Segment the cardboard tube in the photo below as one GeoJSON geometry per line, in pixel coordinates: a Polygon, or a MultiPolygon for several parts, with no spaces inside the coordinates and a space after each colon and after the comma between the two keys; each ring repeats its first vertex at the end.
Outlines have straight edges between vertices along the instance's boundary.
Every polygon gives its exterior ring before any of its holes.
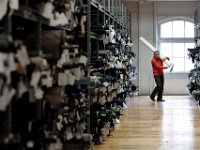
{"type": "Polygon", "coordinates": [[[145,38],[141,37],[140,36],[140,41],[144,43],[142,44],[145,44],[148,48],[152,50],[153,52],[157,50],[154,46],[149,43],[145,38]]]}

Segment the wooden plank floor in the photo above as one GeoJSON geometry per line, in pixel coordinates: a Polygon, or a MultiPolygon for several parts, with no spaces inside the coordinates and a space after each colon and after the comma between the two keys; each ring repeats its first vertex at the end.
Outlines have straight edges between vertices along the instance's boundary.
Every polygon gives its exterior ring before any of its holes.
{"type": "Polygon", "coordinates": [[[192,98],[188,96],[165,96],[165,102],[153,103],[155,102],[150,101],[149,97],[134,97],[128,100],[128,109],[123,111],[123,115],[120,120],[122,122],[117,126],[115,131],[111,133],[111,136],[106,139],[103,143],[99,145],[95,145],[94,150],[200,150],[200,110],[197,106],[192,98]]]}

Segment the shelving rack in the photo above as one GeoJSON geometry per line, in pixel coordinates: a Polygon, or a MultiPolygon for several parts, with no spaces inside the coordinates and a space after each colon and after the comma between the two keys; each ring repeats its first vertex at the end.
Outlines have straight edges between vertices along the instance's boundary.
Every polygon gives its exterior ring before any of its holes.
{"type": "Polygon", "coordinates": [[[200,86],[199,82],[200,76],[200,1],[198,1],[198,8],[194,13],[194,37],[195,47],[193,48],[189,48],[188,50],[190,58],[194,65],[194,69],[191,70],[188,76],[189,76],[190,84],[189,82],[188,87],[189,93],[193,95],[198,105],[200,104],[200,86]]]}
{"type": "Polygon", "coordinates": [[[91,4],[92,16],[95,15],[95,19],[97,20],[97,23],[103,24],[107,23],[104,21],[108,20],[108,23],[115,26],[113,27],[118,30],[120,29],[124,29],[127,31],[124,33],[128,33],[129,35],[130,27],[130,13],[127,8],[126,8],[121,0],[91,0],[91,4]]]}
{"type": "MultiPolygon", "coordinates": [[[[87,32],[87,34],[81,33],[70,24],[51,26],[50,24],[50,20],[42,16],[38,10],[29,6],[29,3],[39,3],[34,1],[27,0],[25,1],[20,1],[19,9],[13,11],[12,15],[6,14],[1,22],[0,36],[3,38],[8,36],[12,38],[12,42],[19,41],[26,46],[29,57],[37,57],[47,61],[48,68],[46,68],[50,73],[51,77],[55,79],[52,86],[49,88],[55,88],[55,90],[53,89],[50,97],[59,98],[58,103],[64,105],[61,98],[70,99],[69,94],[68,96],[60,95],[63,87],[58,85],[57,77],[58,73],[67,68],[73,69],[83,65],[78,64],[66,65],[59,69],[54,69],[56,61],[61,54],[61,49],[76,49],[82,48],[82,53],[85,53],[89,59],[91,51],[89,47],[87,48],[90,42],[90,32],[87,32]],[[63,38],[67,43],[68,37],[77,39],[71,39],[72,42],[66,46],[60,45],[58,47],[57,55],[53,55],[52,53],[45,51],[43,46],[44,38],[44,32],[63,32],[68,34],[63,38]],[[80,39],[78,36],[80,33],[80,39]],[[77,42],[79,41],[85,41],[83,42],[77,42]]],[[[14,117],[19,117],[19,112],[14,112],[22,106],[18,105],[24,100],[18,100],[17,96],[19,92],[16,86],[14,87],[16,91],[16,95],[7,107],[5,111],[0,110],[0,149],[21,149],[27,149],[31,148],[38,149],[49,149],[51,144],[57,142],[56,140],[62,139],[62,142],[58,144],[65,149],[68,149],[66,144],[72,144],[69,148],[75,150],[80,149],[93,149],[91,140],[90,131],[89,114],[81,114],[87,116],[86,130],[82,136],[86,136],[84,140],[80,140],[80,134],[78,140],[68,142],[67,138],[62,135],[65,131],[59,133],[57,123],[64,123],[56,117],[62,114],[64,107],[56,104],[51,104],[50,108],[44,111],[44,107],[47,103],[47,97],[31,102],[25,102],[28,104],[28,108],[24,108],[25,113],[21,114],[22,115],[19,119],[14,117]],[[21,120],[24,116],[28,117],[31,110],[32,110],[33,116],[31,116],[33,120],[29,120],[29,126],[20,122],[21,120]],[[43,125],[47,118],[43,118],[44,113],[50,113],[50,111],[54,120],[43,125]],[[23,125],[19,130],[15,127],[16,123],[19,127],[19,124],[23,125]],[[37,141],[35,139],[37,134],[41,134],[37,141]],[[48,135],[42,135],[44,131],[48,135]],[[35,124],[39,129],[34,128],[35,124]],[[46,137],[52,134],[52,137],[46,137]],[[26,132],[24,134],[20,131],[26,132]],[[31,131],[33,127],[34,131],[31,131]],[[16,120],[20,121],[16,122],[16,120]]],[[[83,86],[89,86],[89,76],[86,76],[75,82],[71,88],[77,85],[81,92],[85,92],[83,86]]],[[[83,99],[86,106],[80,106],[79,107],[72,105],[69,111],[64,113],[71,113],[70,110],[74,109],[78,113],[84,109],[89,109],[89,96],[86,100],[82,95],[82,102],[78,105],[83,105],[83,99]]],[[[79,14],[79,17],[86,16],[89,21],[90,17],[90,10],[86,7],[91,5],[89,0],[81,7],[88,10],[86,14],[79,12],[73,13],[74,17],[79,14]]],[[[26,79],[28,90],[32,88],[29,82],[29,75],[22,77],[26,79]]],[[[80,92],[77,92],[76,95],[71,94],[72,98],[80,99],[80,92]]],[[[62,6],[66,1],[61,2],[61,0],[51,4],[62,6]]],[[[76,123],[82,123],[86,119],[78,117],[79,122],[76,119],[76,123]]],[[[90,31],[90,24],[84,26],[86,31],[90,31]]],[[[5,44],[1,41],[1,51],[5,44]]],[[[43,91],[48,92],[46,87],[42,87],[43,91]]],[[[55,37],[55,42],[62,39],[55,37]]],[[[73,133],[74,135],[78,131],[74,131],[75,127],[74,126],[73,133]]],[[[15,50],[18,51],[18,45],[15,50]]],[[[26,101],[30,101],[28,97],[26,101]]],[[[86,63],[89,64],[90,60],[86,63]]],[[[71,126],[72,123],[67,126],[71,126]]],[[[86,90],[86,95],[88,95],[86,90]]],[[[23,106],[27,107],[27,105],[23,106]]]]}
{"type": "MultiPolygon", "coordinates": [[[[116,58],[118,57],[119,61],[125,61],[121,59],[126,55],[131,56],[130,52],[134,53],[132,47],[127,46],[126,43],[124,46],[119,40],[115,43],[109,42],[105,45],[103,36],[108,36],[111,28],[113,28],[117,34],[119,34],[124,38],[131,37],[131,17],[130,13],[121,0],[91,0],[91,35],[90,33],[91,41],[91,72],[98,71],[97,76],[101,78],[100,80],[106,80],[107,75],[109,77],[114,78],[114,81],[109,82],[108,86],[105,87],[101,81],[94,86],[95,82],[91,87],[91,91],[92,95],[91,102],[91,115],[92,125],[91,132],[94,136],[95,140],[98,140],[100,143],[107,139],[106,138],[107,134],[113,130],[115,123],[111,120],[119,118],[120,114],[119,110],[124,106],[119,106],[116,102],[118,98],[125,101],[125,92],[119,92],[118,89],[125,89],[126,85],[128,81],[126,72],[129,72],[126,66],[125,68],[108,67],[103,59],[107,59],[108,63],[110,61],[110,57],[114,56],[116,58]],[[121,78],[115,77],[114,73],[122,75],[121,78]],[[108,113],[113,112],[114,108],[116,115],[111,115],[108,113]],[[118,54],[114,52],[114,49],[118,49],[119,53],[118,54]],[[110,70],[112,75],[108,75],[110,70]],[[95,119],[104,120],[102,121],[98,121],[95,119]],[[108,47],[111,46],[112,48],[108,47]],[[115,73],[111,72],[114,71],[115,73]],[[96,126],[96,128],[93,127],[96,126]]],[[[127,63],[130,58],[126,58],[127,63]]],[[[92,77],[96,77],[93,74],[92,77]]]]}
{"type": "MultiPolygon", "coordinates": [[[[66,120],[66,111],[69,106],[63,107],[63,101],[72,98],[81,100],[79,99],[81,94],[70,93],[71,88],[76,88],[73,86],[77,86],[79,92],[83,92],[86,96],[83,98],[86,106],[82,106],[87,110],[89,106],[95,102],[90,100],[90,92],[94,89],[98,89],[103,86],[91,86],[90,76],[91,70],[90,66],[97,64],[100,60],[99,56],[103,49],[107,51],[106,47],[103,43],[102,34],[106,33],[111,24],[115,30],[125,36],[130,36],[130,31],[131,25],[129,12],[121,0],[69,0],[69,1],[61,0],[47,1],[58,8],[54,9],[62,12],[63,4],[70,1],[80,3],[81,7],[80,10],[85,10],[82,12],[76,12],[72,13],[73,21],[77,23],[75,28],[71,21],[67,24],[54,26],[50,25],[50,19],[44,17],[39,10],[31,5],[40,2],[46,3],[46,1],[19,0],[19,9],[12,11],[11,15],[6,14],[2,20],[0,20],[0,38],[5,38],[9,35],[12,39],[10,42],[15,46],[14,56],[20,48],[21,44],[27,47],[27,50],[29,59],[36,57],[43,59],[47,62],[47,68],[42,70],[43,66],[39,69],[37,71],[49,71],[52,78],[54,79],[51,87],[50,87],[53,92],[50,96],[54,97],[58,96],[60,101],[57,102],[60,104],[50,104],[50,110],[45,113],[49,114],[51,111],[53,118],[52,124],[43,124],[46,120],[44,119],[44,107],[47,97],[37,100],[24,102],[28,108],[24,108],[27,113],[20,114],[22,115],[18,122],[15,121],[19,118],[15,118],[18,114],[14,112],[21,109],[21,100],[18,99],[19,90],[16,85],[12,87],[16,90],[16,95],[12,98],[11,102],[7,107],[5,111],[0,110],[0,131],[5,130],[0,133],[0,150],[11,149],[16,146],[24,149],[33,148],[34,144],[42,148],[37,147],[38,149],[44,149],[44,147],[48,150],[52,140],[59,143],[55,138],[57,135],[57,140],[61,139],[63,145],[68,142],[62,134],[67,131],[58,132],[57,125],[67,121],[61,121],[64,117],[66,120]],[[85,76],[74,82],[74,84],[69,86],[67,90],[58,84],[58,79],[59,73],[64,73],[64,71],[76,68],[81,66],[85,73],[85,76]],[[56,63],[62,55],[65,49],[73,50],[78,49],[78,57],[86,55],[87,59],[86,65],[80,64],[66,64],[59,68],[56,63]],[[44,32],[58,32],[59,36],[63,35],[62,39],[55,35],[55,43],[60,40],[59,47],[57,50],[55,56],[53,52],[47,52],[43,46],[45,37],[44,36],[44,32]],[[86,16],[86,20],[82,25],[86,32],[82,34],[82,26],[77,22],[82,16],[86,16]],[[29,117],[30,110],[33,110],[31,116],[33,120],[25,120],[27,124],[20,123],[20,121],[24,121],[23,117],[29,117]],[[36,142],[32,135],[37,134],[42,134],[44,133],[52,136],[43,135],[36,142]],[[13,124],[22,125],[19,131],[25,131],[23,136],[13,124]],[[60,95],[67,91],[70,96],[60,95]],[[38,128],[33,131],[31,129],[38,125],[38,128]],[[52,89],[56,87],[60,89],[52,89]],[[24,141],[23,137],[27,137],[24,141]],[[40,144],[35,143],[39,141],[40,144]],[[57,119],[56,116],[60,116],[57,119]]],[[[86,120],[87,121],[85,134],[89,135],[86,143],[78,140],[72,141],[73,147],[69,148],[72,150],[76,150],[80,149],[80,144],[89,144],[89,146],[83,150],[89,149],[93,150],[93,142],[90,134],[91,130],[90,121],[90,115],[85,113],[87,117],[80,121],[86,120]]],[[[30,83],[32,73],[23,75],[16,73],[23,81],[28,90],[32,90],[34,89],[30,83]]],[[[43,90],[48,93],[47,89],[38,81],[38,85],[43,90]]],[[[80,106],[76,107],[72,104],[76,113],[83,110],[79,110],[80,106]]],[[[0,47],[4,43],[0,41],[0,47]]],[[[75,135],[77,129],[73,129],[75,135]]],[[[120,80],[120,82],[124,84],[124,81],[120,80]]],[[[65,127],[70,124],[65,123],[65,127]]],[[[121,44],[118,48],[122,48],[121,44]]],[[[63,86],[66,88],[67,84],[63,86]]],[[[79,118],[77,114],[75,116],[79,118]]],[[[0,87],[2,87],[1,82],[0,87]]]]}
{"type": "Polygon", "coordinates": [[[105,25],[113,25],[115,30],[118,32],[119,31],[120,31],[122,35],[126,35],[131,36],[130,29],[131,31],[131,18],[130,13],[121,0],[91,0],[91,38],[93,39],[97,39],[96,47],[97,53],[96,57],[98,57],[99,45],[99,40],[103,40],[102,39],[99,35],[100,34],[105,33],[106,30],[108,30],[108,26],[105,25]],[[94,26],[102,26],[102,29],[93,29],[94,26]]]}

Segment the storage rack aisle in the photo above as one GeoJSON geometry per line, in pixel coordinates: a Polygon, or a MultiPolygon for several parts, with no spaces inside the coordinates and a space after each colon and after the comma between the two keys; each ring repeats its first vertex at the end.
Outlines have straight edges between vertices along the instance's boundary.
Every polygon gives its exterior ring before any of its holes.
{"type": "Polygon", "coordinates": [[[90,91],[91,105],[90,110],[91,118],[90,122],[91,132],[95,143],[97,141],[101,143],[106,140],[108,135],[115,129],[115,124],[120,122],[120,118],[123,109],[127,107],[126,103],[126,99],[127,95],[136,92],[138,88],[134,85],[134,81],[132,81],[136,78],[135,67],[135,54],[133,48],[133,43],[130,38],[130,16],[127,9],[124,6],[121,0],[102,0],[96,1],[92,0],[91,3],[91,60],[90,81],[91,87],[90,91]]]}
{"type": "Polygon", "coordinates": [[[86,24],[87,14],[87,1],[77,0],[54,0],[50,1],[42,0],[17,0],[2,0],[0,3],[1,8],[0,21],[0,89],[0,150],[27,150],[31,149],[38,150],[77,150],[90,148],[92,138],[89,132],[89,122],[90,106],[88,86],[88,64],[87,37],[86,32],[87,28],[86,24]]]}

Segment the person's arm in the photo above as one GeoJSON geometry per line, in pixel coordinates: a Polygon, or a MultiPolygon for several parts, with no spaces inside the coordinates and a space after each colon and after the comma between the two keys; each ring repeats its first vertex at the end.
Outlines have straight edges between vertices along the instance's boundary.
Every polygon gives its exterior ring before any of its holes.
{"type": "Polygon", "coordinates": [[[154,60],[152,60],[152,63],[156,68],[161,69],[167,69],[167,67],[161,65],[154,60]]]}
{"type": "Polygon", "coordinates": [[[170,60],[169,57],[165,57],[161,60],[164,62],[166,60],[170,60]]]}

